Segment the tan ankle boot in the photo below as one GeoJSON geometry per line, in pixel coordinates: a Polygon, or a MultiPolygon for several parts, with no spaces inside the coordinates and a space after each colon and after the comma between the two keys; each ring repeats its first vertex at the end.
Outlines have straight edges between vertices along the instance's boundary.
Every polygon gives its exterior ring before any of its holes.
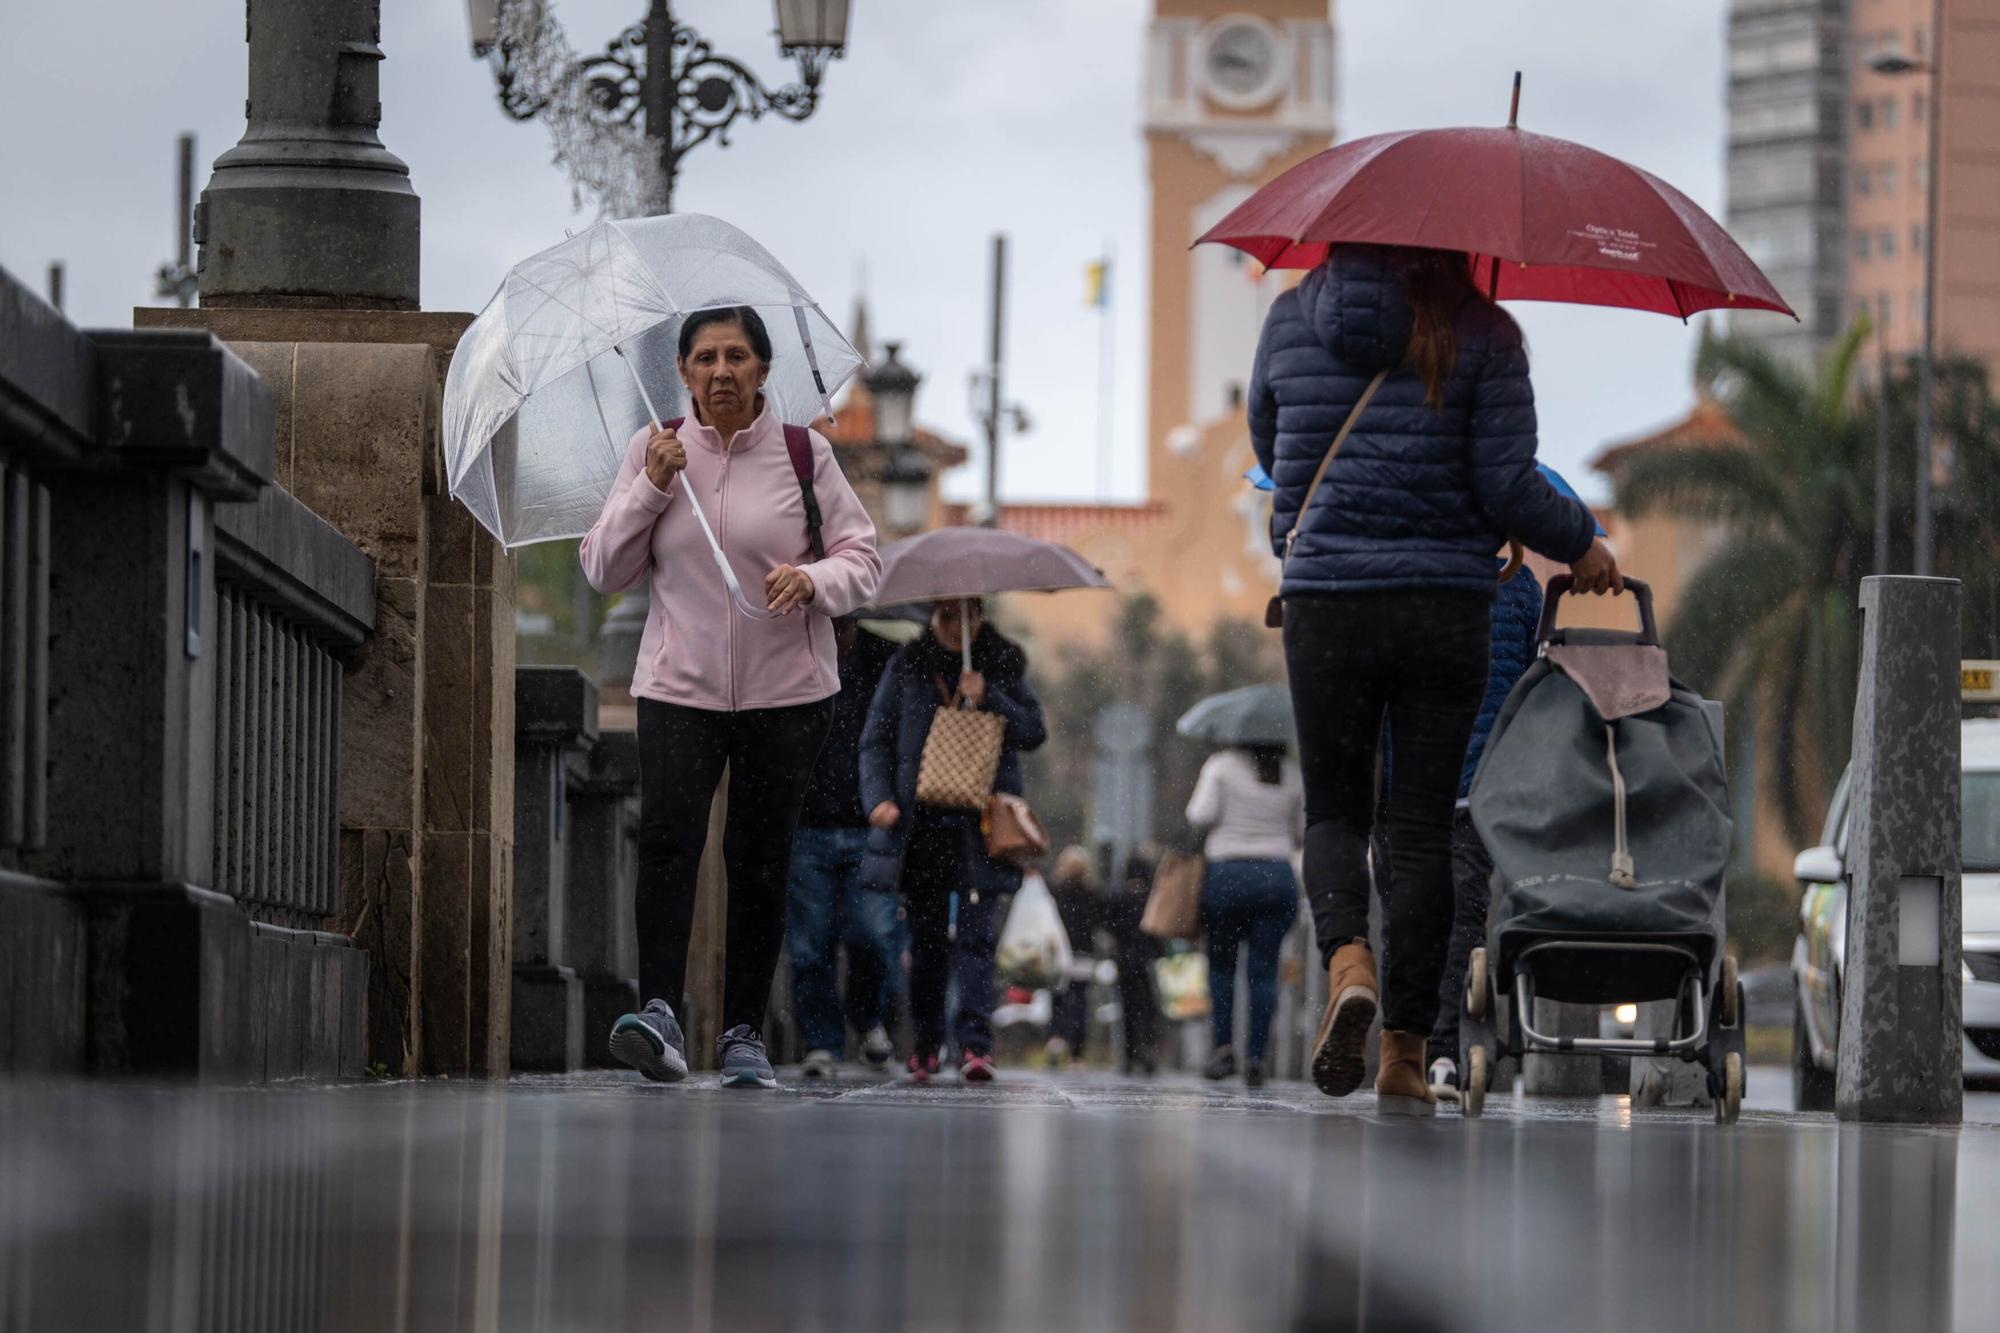
{"type": "Polygon", "coordinates": [[[1378,1110],[1384,1114],[1424,1116],[1434,1114],[1437,1098],[1426,1080],[1424,1071],[1426,1038],[1418,1034],[1384,1029],[1382,1033],[1376,1087],[1378,1110]]]}
{"type": "Polygon", "coordinates": [[[1359,1087],[1365,1074],[1365,1041],[1378,1007],[1378,989],[1372,956],[1365,941],[1357,939],[1337,948],[1329,963],[1329,1000],[1314,1041],[1311,1071],[1314,1084],[1328,1096],[1345,1096],[1359,1087]]]}

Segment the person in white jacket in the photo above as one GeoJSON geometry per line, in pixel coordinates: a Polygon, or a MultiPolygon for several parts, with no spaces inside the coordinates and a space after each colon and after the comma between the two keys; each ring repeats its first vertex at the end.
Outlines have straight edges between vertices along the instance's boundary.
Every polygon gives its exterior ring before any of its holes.
{"type": "Polygon", "coordinates": [[[1285,747],[1258,745],[1220,750],[1204,763],[1185,813],[1190,824],[1204,831],[1206,867],[1199,908],[1210,966],[1214,1052],[1203,1074],[1212,1081],[1232,1077],[1240,1066],[1234,1045],[1235,979],[1238,951],[1247,944],[1246,973],[1249,1010],[1242,1072],[1249,1087],[1261,1086],[1265,1078],[1265,1058],[1276,1001],[1278,962],[1283,939],[1299,916],[1299,888],[1291,860],[1303,830],[1303,787],[1297,766],[1287,760],[1285,747]]]}

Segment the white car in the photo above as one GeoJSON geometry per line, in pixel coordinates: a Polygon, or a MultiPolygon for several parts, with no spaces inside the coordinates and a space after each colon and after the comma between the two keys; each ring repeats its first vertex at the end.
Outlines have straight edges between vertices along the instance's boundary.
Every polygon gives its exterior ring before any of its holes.
{"type": "MultiPolygon", "coordinates": [[[[1984,719],[1962,722],[1962,895],[1964,1074],[1967,1083],[2000,1082],[2000,720],[1984,719]]],[[[1801,882],[1800,931],[1793,950],[1792,969],[1795,982],[1794,1101],[1800,1110],[1832,1109],[1847,922],[1845,853],[1848,846],[1850,775],[1844,774],[1830,805],[1819,845],[1798,854],[1793,871],[1801,882]]]]}

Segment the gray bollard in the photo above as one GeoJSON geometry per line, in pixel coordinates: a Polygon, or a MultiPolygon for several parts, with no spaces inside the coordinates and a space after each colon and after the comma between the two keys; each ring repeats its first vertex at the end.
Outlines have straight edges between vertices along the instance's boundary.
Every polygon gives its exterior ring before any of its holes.
{"type": "Polygon", "coordinates": [[[1962,1117],[1960,748],[1960,585],[1956,580],[1873,576],[1862,583],[1863,636],[1854,725],[1846,940],[1835,1103],[1841,1120],[1958,1123],[1962,1117]]]}

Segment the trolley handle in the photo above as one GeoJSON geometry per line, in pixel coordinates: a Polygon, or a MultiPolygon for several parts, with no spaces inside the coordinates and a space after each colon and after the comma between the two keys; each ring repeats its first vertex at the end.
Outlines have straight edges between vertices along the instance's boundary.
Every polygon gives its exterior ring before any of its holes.
{"type": "MultiPolygon", "coordinates": [[[[1658,647],[1661,642],[1656,622],[1650,585],[1643,580],[1629,576],[1624,579],[1624,590],[1633,596],[1637,604],[1640,626],[1637,644],[1658,647]]],[[[1545,601],[1537,636],[1538,643],[1544,645],[1558,641],[1559,631],[1556,624],[1559,604],[1564,596],[1571,593],[1573,578],[1569,573],[1553,576],[1547,585],[1545,601]]]]}

